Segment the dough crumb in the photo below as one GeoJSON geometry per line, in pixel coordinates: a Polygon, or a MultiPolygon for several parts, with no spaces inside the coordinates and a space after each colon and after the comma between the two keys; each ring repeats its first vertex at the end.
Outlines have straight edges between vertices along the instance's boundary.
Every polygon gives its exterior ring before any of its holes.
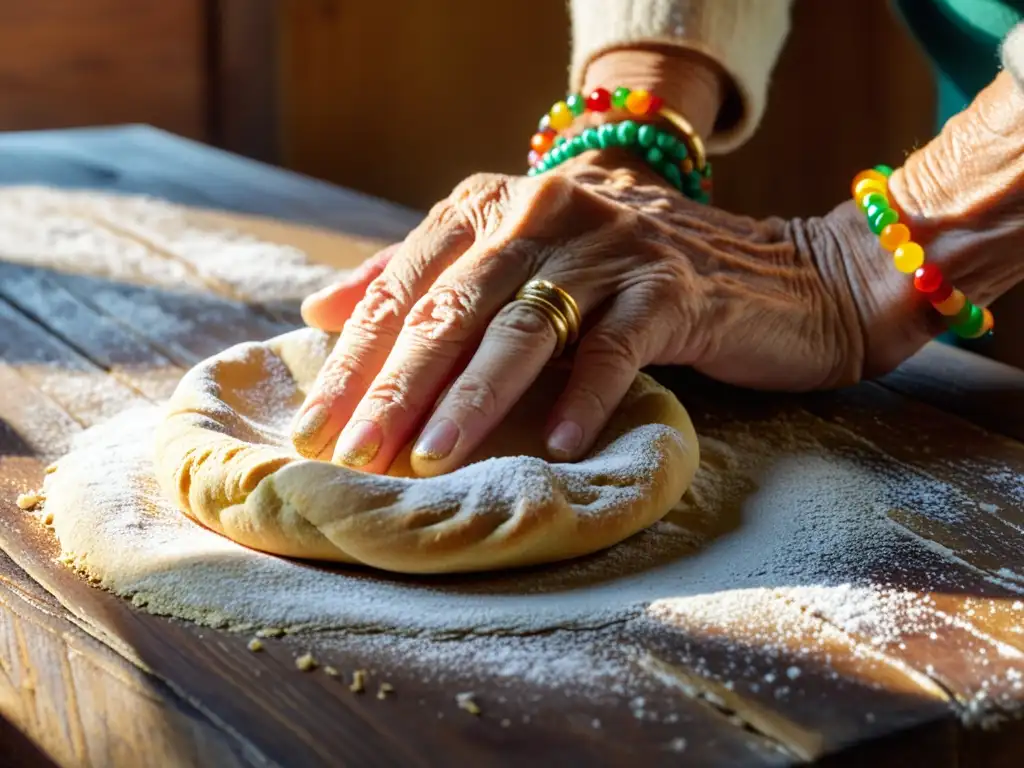
{"type": "Polygon", "coordinates": [[[16,503],[19,508],[26,511],[36,508],[45,498],[41,491],[32,491],[30,492],[21,494],[16,498],[16,503]]]}
{"type": "Polygon", "coordinates": [[[247,645],[248,650],[255,653],[263,650],[264,646],[262,642],[259,638],[252,638],[247,645]]]}
{"type": "Polygon", "coordinates": [[[57,471],[58,466],[56,463],[52,463],[44,469],[44,473],[48,475],[53,473],[57,471]]]}
{"type": "Polygon", "coordinates": [[[474,692],[463,692],[456,695],[456,701],[459,708],[465,710],[470,714],[478,717],[482,711],[474,699],[474,692]]]}
{"type": "Polygon", "coordinates": [[[255,633],[257,638],[275,638],[283,636],[286,632],[282,629],[277,627],[266,627],[261,629],[260,629],[255,633]]]}
{"type": "Polygon", "coordinates": [[[685,751],[687,746],[686,738],[678,737],[671,740],[666,746],[667,750],[677,753],[681,753],[685,751]]]}
{"type": "Polygon", "coordinates": [[[337,677],[341,674],[334,666],[327,666],[323,667],[323,672],[327,675],[331,677],[337,677]]]}
{"type": "Polygon", "coordinates": [[[393,687],[390,683],[382,682],[379,687],[377,694],[377,699],[382,700],[386,699],[388,695],[394,691],[393,687]]]}
{"type": "Polygon", "coordinates": [[[349,687],[350,691],[357,693],[362,693],[365,689],[365,684],[366,670],[357,670],[353,672],[352,681],[349,687]]]}
{"type": "Polygon", "coordinates": [[[306,653],[296,658],[295,664],[298,669],[304,672],[314,670],[317,666],[317,662],[311,653],[306,653]]]}

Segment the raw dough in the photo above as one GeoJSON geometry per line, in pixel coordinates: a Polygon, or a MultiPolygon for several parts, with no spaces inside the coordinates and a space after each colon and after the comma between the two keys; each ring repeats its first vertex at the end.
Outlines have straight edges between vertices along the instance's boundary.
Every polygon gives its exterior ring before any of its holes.
{"type": "Polygon", "coordinates": [[[396,461],[390,476],[371,475],[297,456],[290,444],[288,427],[335,338],[306,328],[265,342],[241,344],[196,366],[181,380],[157,433],[156,470],[163,491],[199,523],[247,547],[285,556],[363,564],[395,572],[428,573],[478,571],[564,560],[608,548],[664,517],[689,486],[698,464],[697,439],[687,413],[671,393],[644,375],[639,376],[589,457],[576,464],[555,464],[542,460],[541,427],[553,401],[565,384],[566,370],[551,366],[465,468],[430,480],[411,477],[407,452],[396,461]]]}

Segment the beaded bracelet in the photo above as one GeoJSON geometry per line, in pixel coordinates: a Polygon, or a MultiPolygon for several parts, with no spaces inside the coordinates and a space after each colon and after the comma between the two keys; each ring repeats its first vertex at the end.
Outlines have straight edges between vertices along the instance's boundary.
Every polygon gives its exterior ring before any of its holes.
{"type": "Polygon", "coordinates": [[[945,319],[951,331],[961,338],[974,339],[989,333],[995,324],[991,311],[977,306],[966,298],[963,292],[949,284],[936,265],[925,262],[924,249],[911,239],[911,233],[907,226],[899,221],[898,213],[889,202],[888,179],[892,172],[891,167],[880,165],[855,175],[852,185],[853,197],[866,215],[869,227],[879,238],[880,243],[887,251],[892,252],[894,265],[902,273],[914,275],[913,284],[945,319]]]}
{"type": "Polygon", "coordinates": [[[711,170],[701,138],[685,118],[665,106],[660,98],[643,89],[620,87],[611,92],[603,88],[597,88],[586,98],[579,94],[571,94],[565,100],[556,102],[540,120],[537,131],[531,139],[531,150],[528,156],[529,175],[536,175],[557,166],[567,158],[551,164],[551,153],[564,144],[590,135],[589,143],[581,146],[579,142],[575,145],[578,149],[570,157],[582,151],[613,146],[641,147],[647,150],[643,158],[674,186],[688,196],[701,202],[710,202],[711,170]],[[587,113],[602,113],[617,109],[639,117],[659,117],[672,125],[684,137],[681,142],[670,133],[626,119],[617,125],[630,125],[621,135],[615,125],[610,125],[615,134],[606,132],[603,142],[593,133],[602,129],[587,129],[571,140],[561,134],[571,127],[576,118],[587,113]],[[673,165],[675,170],[665,171],[666,163],[673,165]],[[674,181],[677,175],[684,180],[681,184],[674,181]]]}
{"type": "Polygon", "coordinates": [[[550,150],[541,156],[527,172],[528,176],[539,175],[588,150],[620,147],[632,150],[674,187],[688,197],[702,203],[709,202],[708,188],[710,165],[706,164],[703,172],[692,170],[683,176],[679,164],[685,157],[686,149],[680,141],[670,133],[647,124],[640,125],[630,119],[620,123],[585,129],[578,135],[569,140],[559,136],[550,150]]]}

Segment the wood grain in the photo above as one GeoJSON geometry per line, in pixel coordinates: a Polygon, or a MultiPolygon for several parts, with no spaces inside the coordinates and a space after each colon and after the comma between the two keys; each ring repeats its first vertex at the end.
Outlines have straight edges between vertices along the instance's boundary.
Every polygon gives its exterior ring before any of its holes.
{"type": "MultiPolygon", "coordinates": [[[[409,0],[380,4],[306,0],[281,4],[280,95],[283,164],[303,172],[425,210],[474,171],[523,173],[528,138],[541,114],[566,90],[570,31],[564,4],[532,0],[514,3],[470,3],[454,0],[425,4],[409,0]]],[[[935,87],[926,61],[886,3],[867,3],[856,0],[796,0],[792,31],[771,82],[768,111],[756,137],[739,152],[716,160],[715,204],[733,212],[758,216],[819,214],[845,199],[852,174],[883,161],[897,165],[907,151],[929,139],[935,126],[935,87]]]]}
{"type": "Polygon", "coordinates": [[[5,52],[0,61],[0,130],[22,130],[89,125],[108,125],[129,122],[149,123],[186,136],[201,138],[206,137],[204,0],[176,0],[172,2],[136,2],[132,0],[37,0],[0,3],[0,48],[5,52]]]}
{"type": "Polygon", "coordinates": [[[212,141],[219,146],[241,155],[265,162],[277,162],[280,156],[280,118],[278,102],[279,33],[278,28],[278,14],[281,3],[276,0],[207,0],[211,61],[209,103],[212,141]]]}
{"type": "MultiPolygon", "coordinates": [[[[0,710],[10,725],[30,738],[29,747],[22,738],[25,765],[46,765],[27,760],[42,753],[63,766],[241,766],[254,765],[253,754],[173,694],[157,680],[131,664],[77,626],[57,600],[0,552],[0,710]]],[[[38,484],[43,469],[38,461],[4,458],[5,446],[0,444],[0,494],[10,499],[11,485],[38,484]]],[[[5,752],[0,764],[9,765],[4,741],[5,752]]]]}

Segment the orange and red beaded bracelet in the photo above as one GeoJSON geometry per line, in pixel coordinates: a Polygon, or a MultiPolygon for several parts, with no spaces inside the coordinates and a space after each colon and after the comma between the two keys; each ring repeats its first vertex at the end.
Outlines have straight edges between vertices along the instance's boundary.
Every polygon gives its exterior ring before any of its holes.
{"type": "Polygon", "coordinates": [[[690,123],[681,115],[665,106],[661,98],[645,90],[620,87],[610,91],[599,87],[585,97],[577,92],[554,104],[540,120],[537,131],[531,138],[531,149],[528,157],[529,175],[543,173],[583,150],[614,146],[630,147],[641,152],[646,162],[688,196],[700,202],[709,202],[711,187],[711,167],[707,160],[703,142],[690,123]],[[628,119],[619,124],[622,130],[616,132],[610,125],[597,129],[588,129],[574,139],[565,139],[564,132],[571,128],[577,117],[590,113],[605,113],[614,110],[640,118],[658,118],[670,124],[681,137],[681,142],[669,133],[650,126],[639,126],[628,119]]]}
{"type": "Polygon", "coordinates": [[[945,319],[951,331],[961,338],[974,339],[989,333],[995,324],[991,311],[969,302],[964,293],[947,282],[938,267],[925,261],[925,253],[921,245],[912,240],[909,228],[899,221],[899,215],[889,201],[888,179],[893,170],[881,164],[872,169],[863,171],[856,175],[852,184],[853,196],[859,207],[865,212],[870,230],[879,237],[880,244],[892,254],[895,267],[902,273],[914,275],[913,282],[915,287],[945,319]]]}

